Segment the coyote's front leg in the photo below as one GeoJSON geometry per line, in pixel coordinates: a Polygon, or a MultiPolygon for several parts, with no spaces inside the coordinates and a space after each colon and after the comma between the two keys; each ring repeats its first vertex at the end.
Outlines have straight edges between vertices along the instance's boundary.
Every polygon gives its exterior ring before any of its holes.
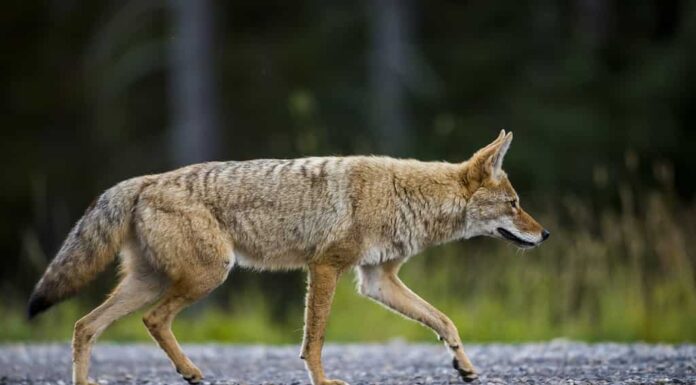
{"type": "Polygon", "coordinates": [[[347,385],[344,381],[326,379],[321,360],[321,352],[324,340],[325,329],[340,271],[337,267],[329,265],[317,265],[313,264],[309,266],[308,283],[308,290],[306,300],[304,338],[300,357],[304,359],[313,385],[347,385]]]}
{"type": "Polygon", "coordinates": [[[473,366],[464,351],[458,331],[453,323],[448,317],[414,293],[398,278],[397,274],[401,261],[394,261],[375,266],[360,266],[358,270],[360,278],[360,293],[379,302],[391,309],[407,317],[423,324],[435,331],[448,348],[453,356],[453,365],[464,381],[471,382],[478,377],[473,366]]]}

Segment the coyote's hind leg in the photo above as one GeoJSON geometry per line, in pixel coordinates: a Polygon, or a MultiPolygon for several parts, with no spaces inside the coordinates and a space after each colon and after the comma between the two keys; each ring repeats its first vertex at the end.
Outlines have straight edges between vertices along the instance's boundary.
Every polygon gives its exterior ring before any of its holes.
{"type": "Polygon", "coordinates": [[[174,365],[178,373],[180,373],[185,380],[192,384],[200,382],[203,377],[202,373],[198,367],[184,354],[171,329],[172,322],[178,313],[185,308],[217,287],[222,282],[215,282],[212,286],[203,290],[198,289],[191,292],[186,292],[179,287],[174,286],[164,294],[163,299],[151,310],[143,317],[143,321],[152,337],[165,352],[174,365]]]}
{"type": "MultiPolygon", "coordinates": [[[[146,257],[167,279],[170,283],[160,302],[156,305],[143,317],[143,321],[152,337],[167,355],[179,373],[190,383],[200,382],[203,376],[201,372],[184,353],[171,330],[172,321],[179,312],[197,300],[207,295],[225,280],[234,264],[233,247],[227,236],[222,232],[217,221],[206,208],[196,204],[184,205],[169,202],[173,208],[162,210],[156,205],[150,207],[145,202],[138,213],[137,231],[140,243],[146,251],[146,257]]],[[[162,196],[157,203],[161,205],[168,203],[169,196],[162,196]]]]}
{"type": "Polygon", "coordinates": [[[135,273],[127,274],[104,303],[76,322],[73,339],[73,384],[78,385],[88,385],[88,374],[91,348],[97,337],[114,321],[154,301],[162,290],[157,281],[140,277],[135,273]]]}

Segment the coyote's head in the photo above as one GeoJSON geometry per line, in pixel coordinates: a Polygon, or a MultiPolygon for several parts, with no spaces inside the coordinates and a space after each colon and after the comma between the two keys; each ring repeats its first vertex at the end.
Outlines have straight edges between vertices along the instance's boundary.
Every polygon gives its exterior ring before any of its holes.
{"type": "Polygon", "coordinates": [[[470,194],[466,209],[467,237],[482,235],[505,239],[522,248],[529,248],[537,246],[547,239],[550,233],[520,207],[519,198],[502,167],[503,159],[512,141],[512,132],[506,134],[504,129],[495,141],[478,151],[466,162],[465,181],[470,194]]]}

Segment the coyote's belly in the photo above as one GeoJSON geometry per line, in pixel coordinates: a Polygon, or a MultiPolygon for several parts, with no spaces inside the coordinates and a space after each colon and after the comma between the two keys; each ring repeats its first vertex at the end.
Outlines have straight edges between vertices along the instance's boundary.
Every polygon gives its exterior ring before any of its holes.
{"type": "Polygon", "coordinates": [[[360,247],[354,242],[348,241],[347,232],[339,226],[327,226],[308,231],[298,231],[294,227],[290,229],[280,226],[269,224],[264,231],[250,235],[241,231],[237,231],[232,234],[232,240],[236,264],[240,266],[260,270],[286,270],[303,268],[311,262],[328,258],[341,258],[348,264],[355,264],[360,254],[360,247]],[[335,252],[338,246],[340,253],[335,252]]]}
{"type": "Polygon", "coordinates": [[[235,264],[240,267],[253,269],[256,270],[284,270],[299,269],[306,265],[306,257],[298,253],[294,253],[290,252],[286,253],[282,253],[269,257],[248,252],[237,248],[234,252],[235,264]]]}
{"type": "Polygon", "coordinates": [[[347,265],[377,265],[391,260],[400,259],[410,256],[413,252],[405,251],[404,246],[397,242],[390,243],[385,241],[373,242],[363,242],[357,243],[346,240],[338,240],[329,244],[323,243],[306,246],[278,245],[251,250],[247,246],[240,244],[234,247],[235,264],[239,266],[259,270],[280,270],[299,269],[304,267],[310,262],[317,259],[338,258],[347,265]],[[341,247],[341,254],[332,255],[333,246],[337,244],[348,245],[349,249],[341,247]]]}

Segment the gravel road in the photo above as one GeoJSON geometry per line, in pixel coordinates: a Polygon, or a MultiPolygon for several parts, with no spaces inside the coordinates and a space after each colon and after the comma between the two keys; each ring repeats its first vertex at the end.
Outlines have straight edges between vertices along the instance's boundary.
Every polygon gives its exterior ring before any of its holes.
{"type": "MultiPolygon", "coordinates": [[[[480,372],[480,380],[473,384],[696,384],[696,345],[604,344],[588,344],[563,341],[553,341],[548,343],[510,345],[504,344],[471,345],[464,347],[480,372]]],[[[354,385],[363,384],[457,384],[461,383],[444,348],[438,345],[419,345],[400,343],[392,343],[384,345],[328,345],[325,349],[325,366],[329,377],[343,379],[354,385]]],[[[272,384],[303,385],[309,383],[298,355],[299,348],[295,346],[280,347],[212,345],[187,345],[183,348],[205,373],[205,384],[272,384]]],[[[116,384],[186,384],[176,373],[161,350],[151,344],[100,344],[95,347],[91,374],[101,385],[116,384]]],[[[21,345],[0,345],[0,384],[70,384],[70,349],[68,344],[21,345]]]]}

